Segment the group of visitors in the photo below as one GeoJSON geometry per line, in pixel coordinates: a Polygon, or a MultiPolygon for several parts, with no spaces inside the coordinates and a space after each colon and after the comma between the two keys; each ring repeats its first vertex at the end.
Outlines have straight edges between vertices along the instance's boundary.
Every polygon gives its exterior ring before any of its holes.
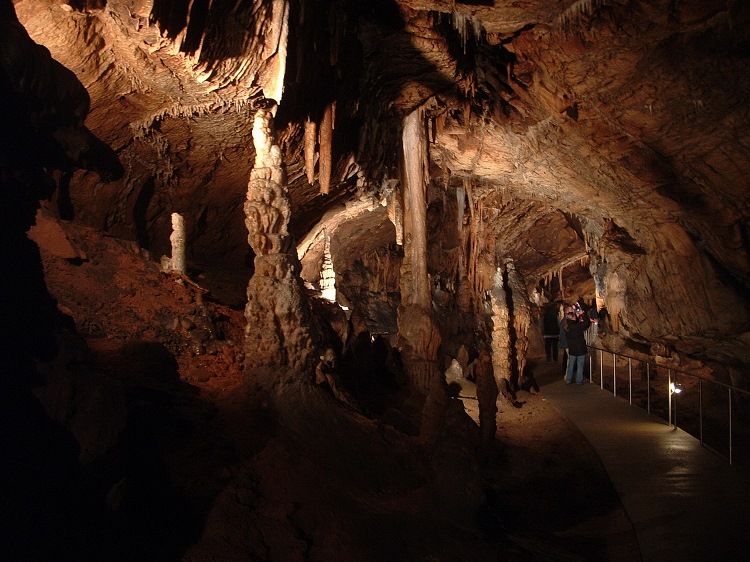
{"type": "Polygon", "coordinates": [[[558,318],[558,306],[547,307],[543,319],[543,329],[546,357],[547,361],[558,360],[558,350],[562,350],[562,368],[565,375],[565,384],[572,384],[575,372],[575,384],[584,384],[583,374],[588,342],[586,336],[590,326],[597,323],[598,319],[596,304],[586,311],[578,301],[571,305],[564,305],[562,318],[558,318]]]}

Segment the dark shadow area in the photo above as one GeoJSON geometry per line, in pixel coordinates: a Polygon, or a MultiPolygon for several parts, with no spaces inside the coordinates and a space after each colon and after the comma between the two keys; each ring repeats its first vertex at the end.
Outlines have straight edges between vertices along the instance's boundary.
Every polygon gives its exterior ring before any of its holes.
{"type": "Polygon", "coordinates": [[[152,176],[144,183],[138,193],[133,210],[133,220],[135,225],[137,241],[141,248],[149,248],[150,243],[150,239],[148,231],[148,208],[155,193],[155,181],[152,176]]]}

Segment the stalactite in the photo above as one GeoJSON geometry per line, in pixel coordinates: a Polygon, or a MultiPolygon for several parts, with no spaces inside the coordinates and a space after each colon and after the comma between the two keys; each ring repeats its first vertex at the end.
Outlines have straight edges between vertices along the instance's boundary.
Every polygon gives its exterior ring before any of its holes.
{"type": "Polygon", "coordinates": [[[563,269],[565,268],[560,268],[558,272],[558,278],[559,288],[561,299],[565,299],[564,285],[563,278],[563,269]]]}
{"type": "Polygon", "coordinates": [[[605,3],[605,0],[577,0],[561,13],[558,19],[560,27],[565,29],[585,16],[593,15],[596,10],[603,4],[605,3]]]}
{"type": "Polygon", "coordinates": [[[315,122],[309,119],[305,122],[304,137],[304,146],[305,168],[306,176],[309,184],[313,186],[315,179],[315,155],[317,131],[317,127],[315,122]]]}
{"type": "Polygon", "coordinates": [[[277,103],[281,103],[282,98],[287,59],[287,50],[289,26],[289,12],[290,8],[288,0],[273,0],[273,24],[271,28],[279,31],[273,63],[274,67],[267,82],[264,85],[264,93],[266,98],[275,100],[277,103]]]}
{"type": "Polygon", "coordinates": [[[466,54],[466,50],[470,33],[473,32],[473,36],[477,38],[481,37],[482,28],[478,19],[471,15],[464,14],[454,11],[451,18],[454,29],[458,32],[464,54],[466,54]]]}
{"type": "Polygon", "coordinates": [[[461,235],[463,228],[464,213],[465,199],[465,191],[463,186],[458,186],[456,190],[457,208],[457,232],[461,235]]]}
{"type": "Polygon", "coordinates": [[[397,245],[402,246],[404,242],[403,207],[401,203],[401,195],[402,191],[397,187],[391,191],[387,201],[387,208],[389,219],[395,227],[395,240],[397,245]]]}
{"type": "Polygon", "coordinates": [[[320,126],[320,141],[319,174],[320,194],[328,194],[330,189],[330,184],[332,169],[332,148],[334,124],[335,101],[326,106],[320,126]]]}
{"type": "Polygon", "coordinates": [[[478,246],[479,240],[478,221],[473,194],[472,184],[469,178],[464,178],[464,186],[467,195],[470,214],[469,231],[467,239],[468,249],[467,278],[475,292],[477,292],[477,262],[479,257],[478,246]]]}

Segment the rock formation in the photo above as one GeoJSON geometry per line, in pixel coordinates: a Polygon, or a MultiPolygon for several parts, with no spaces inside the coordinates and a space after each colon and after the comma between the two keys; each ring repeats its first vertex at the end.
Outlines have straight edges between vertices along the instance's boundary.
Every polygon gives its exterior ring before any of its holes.
{"type": "MultiPolygon", "coordinates": [[[[35,436],[53,425],[70,445],[57,458],[85,481],[74,450],[77,435],[108,478],[132,450],[101,451],[67,414],[97,395],[137,408],[139,428],[121,428],[130,443],[110,434],[105,447],[131,446],[171,403],[162,393],[202,391],[242,427],[273,427],[278,441],[261,432],[237,436],[238,451],[216,453],[210,474],[230,473],[213,491],[247,519],[262,513],[233,548],[263,557],[332,558],[301,530],[313,517],[296,502],[294,489],[275,504],[273,466],[291,466],[298,450],[327,452],[356,434],[363,451],[402,445],[403,457],[384,455],[378,478],[362,483],[371,507],[390,491],[385,475],[401,471],[404,496],[415,500],[430,472],[470,458],[475,429],[446,390],[443,373],[453,357],[474,368],[484,445],[492,439],[496,391],[511,391],[539,340],[538,309],[555,300],[595,299],[609,311],[605,344],[645,356],[656,354],[659,365],[684,366],[748,387],[750,357],[750,122],[746,105],[750,90],[750,11],[746,1],[702,0],[510,2],[427,0],[239,0],[229,3],[180,0],[0,0],[0,100],[6,109],[0,129],[0,229],[9,252],[3,263],[14,275],[3,276],[3,344],[7,350],[7,407],[35,436]],[[73,296],[64,293],[57,307],[44,283],[41,254],[26,235],[39,205],[60,230],[90,229],[103,239],[58,267],[109,282],[114,277],[95,270],[110,243],[126,250],[122,263],[138,264],[144,283],[117,276],[113,300],[135,326],[123,348],[106,305],[98,304],[81,321],[73,296]],[[162,284],[153,258],[171,252],[170,269],[195,272],[208,295],[183,285],[166,290],[198,320],[176,321],[166,310],[153,310],[145,319],[126,308],[162,284]],[[275,417],[251,400],[254,381],[314,381],[320,348],[346,400],[335,400],[313,384],[292,385],[275,417]],[[244,335],[221,345],[205,311],[224,302],[244,311],[244,335]],[[109,358],[118,383],[101,387],[74,382],[108,379],[106,369],[90,379],[83,366],[91,358],[109,358]],[[217,365],[237,378],[242,363],[246,383],[211,387],[217,365]],[[331,290],[335,265],[336,304],[307,296],[305,286],[331,290]],[[190,232],[180,237],[171,219],[178,208],[190,232]],[[120,373],[118,358],[140,355],[131,372],[120,373]],[[266,473],[253,473],[244,460],[260,458],[266,473]]],[[[114,509],[125,506],[132,475],[85,489],[114,509]]],[[[343,463],[333,455],[310,470],[316,484],[339,475],[360,477],[358,457],[343,463]]],[[[469,481],[454,494],[475,500],[477,487],[469,481]]],[[[189,434],[193,419],[175,421],[175,434],[189,434]]],[[[219,536],[208,531],[198,551],[219,536]]],[[[196,499],[204,511],[214,497],[196,499]]]]}
{"type": "Polygon", "coordinates": [[[259,368],[275,368],[283,366],[299,371],[312,367],[313,344],[309,306],[303,295],[299,274],[300,268],[293,239],[288,230],[290,208],[279,146],[273,143],[272,116],[269,110],[259,109],[255,116],[252,136],[256,152],[254,166],[250,174],[245,205],[246,225],[249,233],[248,241],[255,254],[255,272],[248,285],[245,312],[247,323],[244,346],[246,368],[250,373],[259,368]]]}

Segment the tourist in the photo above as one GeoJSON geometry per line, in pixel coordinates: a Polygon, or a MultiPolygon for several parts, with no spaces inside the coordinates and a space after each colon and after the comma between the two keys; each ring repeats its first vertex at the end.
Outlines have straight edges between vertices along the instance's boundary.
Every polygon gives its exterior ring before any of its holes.
{"type": "Polygon", "coordinates": [[[563,321],[563,328],[568,348],[568,363],[565,381],[567,385],[573,383],[573,372],[576,371],[576,384],[583,384],[583,375],[585,359],[587,354],[587,347],[585,337],[585,332],[589,327],[591,322],[589,317],[579,305],[574,307],[574,310],[568,313],[563,321]]]}
{"type": "Polygon", "coordinates": [[[543,319],[543,336],[545,345],[546,361],[550,362],[551,360],[558,361],[558,348],[560,332],[560,328],[558,315],[559,305],[556,304],[546,307],[543,319]]]}

